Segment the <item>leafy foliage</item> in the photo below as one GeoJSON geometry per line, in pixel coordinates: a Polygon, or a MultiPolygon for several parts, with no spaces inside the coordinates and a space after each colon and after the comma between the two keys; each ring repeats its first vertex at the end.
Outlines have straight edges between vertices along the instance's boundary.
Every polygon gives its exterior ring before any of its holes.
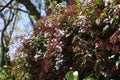
{"type": "MultiPolygon", "coordinates": [[[[14,77],[10,74],[12,73],[8,72],[8,70],[4,68],[0,68],[0,80],[14,80],[14,77]]],[[[5,67],[5,66],[4,65],[4,67],[5,67]]],[[[7,66],[6,67],[7,69],[7,66]]]]}
{"type": "Polygon", "coordinates": [[[67,80],[78,80],[78,72],[77,71],[73,72],[74,71],[71,71],[67,72],[66,76],[65,76],[67,80]]]}
{"type": "MultiPolygon", "coordinates": [[[[28,74],[28,78],[27,79],[39,80],[43,79],[44,80],[60,80],[64,79],[66,74],[70,74],[72,73],[68,71],[78,71],[79,75],[79,80],[109,80],[111,79],[116,80],[120,79],[120,75],[119,77],[120,71],[120,39],[120,5],[119,1],[113,0],[108,1],[104,0],[91,0],[91,2],[87,1],[73,4],[69,5],[66,6],[61,4],[57,4],[53,13],[52,13],[44,19],[43,18],[38,21],[38,26],[35,27],[35,31],[33,35],[28,39],[23,39],[23,46],[17,50],[18,55],[21,54],[18,58],[18,62],[15,58],[14,68],[16,68],[18,72],[19,70],[24,72],[28,74]],[[22,55],[27,55],[25,56],[21,58],[22,55]],[[16,66],[20,66],[19,68],[16,66]]],[[[15,73],[16,75],[16,70],[15,73]]]]}

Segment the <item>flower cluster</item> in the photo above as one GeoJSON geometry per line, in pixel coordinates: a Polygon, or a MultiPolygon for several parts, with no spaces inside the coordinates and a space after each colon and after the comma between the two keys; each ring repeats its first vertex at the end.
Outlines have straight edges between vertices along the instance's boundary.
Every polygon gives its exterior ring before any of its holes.
{"type": "Polygon", "coordinates": [[[30,79],[35,79],[33,80],[39,79],[39,80],[43,79],[48,80],[61,80],[65,78],[65,74],[69,71],[73,70],[74,71],[78,71],[80,79],[82,80],[87,78],[89,77],[94,78],[100,80],[108,80],[112,79],[117,80],[120,78],[119,74],[120,74],[120,44],[120,6],[119,1],[109,0],[85,0],[86,2],[75,3],[75,4],[65,6],[61,4],[56,6],[55,8],[58,8],[52,14],[48,16],[44,19],[40,19],[38,22],[38,28],[37,32],[38,32],[34,38],[24,40],[23,45],[22,51],[26,53],[27,53],[26,62],[30,66],[26,67],[29,74],[30,79]]]}

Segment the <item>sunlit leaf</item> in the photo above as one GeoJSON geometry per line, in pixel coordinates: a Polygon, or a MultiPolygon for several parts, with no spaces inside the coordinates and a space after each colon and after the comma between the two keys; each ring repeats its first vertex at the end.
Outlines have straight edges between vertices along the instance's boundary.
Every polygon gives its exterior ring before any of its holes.
{"type": "Polygon", "coordinates": [[[86,80],[97,80],[93,78],[85,78],[87,79],[83,79],[86,80]]]}

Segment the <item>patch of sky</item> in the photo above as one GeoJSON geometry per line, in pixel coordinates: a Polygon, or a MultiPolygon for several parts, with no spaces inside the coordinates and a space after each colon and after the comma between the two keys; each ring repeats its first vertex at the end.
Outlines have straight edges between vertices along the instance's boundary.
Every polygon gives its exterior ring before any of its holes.
{"type": "Polygon", "coordinates": [[[38,11],[40,12],[41,16],[46,16],[47,15],[45,9],[45,4],[44,0],[31,0],[32,3],[36,6],[38,11]]]}
{"type": "MultiPolygon", "coordinates": [[[[21,38],[16,38],[22,35],[27,36],[25,37],[30,37],[27,35],[31,34],[32,30],[33,32],[33,27],[30,21],[29,16],[27,13],[19,12],[19,14],[21,18],[22,19],[18,18],[20,19],[16,22],[15,28],[13,32],[12,39],[13,37],[14,41],[13,43],[10,43],[9,47],[9,51],[7,52],[11,53],[9,55],[11,60],[13,60],[13,57],[14,59],[16,49],[21,46],[21,42],[20,44],[21,40],[20,42],[21,38]]],[[[36,0],[31,0],[32,4],[33,2],[35,6],[37,6],[38,11],[42,11],[40,12],[42,13],[41,16],[46,16],[45,7],[43,8],[41,8],[41,10],[39,10],[39,5],[34,1],[36,0]]],[[[4,23],[2,19],[0,17],[0,38],[1,36],[1,32],[4,26],[4,23]]],[[[24,5],[21,4],[19,7],[23,10],[27,11],[24,5]]],[[[7,31],[9,34],[11,30],[12,31],[11,27],[10,28],[10,24],[7,29],[7,31]]],[[[10,1],[11,0],[3,0],[5,1],[1,4],[4,5],[10,1]]],[[[10,13],[8,12],[5,14],[3,13],[5,17],[9,17],[10,13]]],[[[41,5],[44,6],[46,6],[44,4],[44,0],[39,0],[42,1],[41,5]]],[[[11,25],[14,23],[12,21],[11,25]]],[[[38,3],[40,3],[39,1],[38,3]]]]}
{"type": "MultiPolygon", "coordinates": [[[[26,37],[26,38],[30,38],[30,34],[32,33],[33,29],[33,27],[30,21],[29,16],[27,13],[19,12],[19,16],[20,16],[19,20],[16,22],[15,29],[13,32],[12,38],[14,39],[13,43],[10,43],[9,48],[8,54],[9,52],[8,56],[9,55],[11,60],[13,60],[14,59],[17,48],[22,47],[21,43],[22,41],[20,40],[22,40],[20,36],[22,36],[22,35],[26,37]],[[17,28],[19,29],[16,29],[17,28]],[[18,37],[20,38],[17,38],[18,37]]],[[[45,9],[45,5],[44,0],[31,0],[31,1],[37,8],[37,9],[41,14],[41,16],[46,16],[47,15],[45,9]],[[36,2],[37,1],[39,2],[36,2]]],[[[2,23],[4,23],[0,17],[0,30],[2,30],[4,26],[4,24],[2,23]]],[[[19,7],[23,10],[27,11],[24,5],[21,4],[19,7]]],[[[7,31],[9,34],[11,30],[12,31],[11,27],[9,26],[8,26],[7,31]]],[[[10,1],[11,0],[3,0],[6,2],[3,2],[3,5],[7,4],[6,3],[10,1]]],[[[5,16],[8,17],[9,15],[9,13],[6,13],[5,16]]],[[[12,26],[13,21],[11,24],[12,26]]],[[[1,31],[0,33],[1,35],[1,31]]]]}

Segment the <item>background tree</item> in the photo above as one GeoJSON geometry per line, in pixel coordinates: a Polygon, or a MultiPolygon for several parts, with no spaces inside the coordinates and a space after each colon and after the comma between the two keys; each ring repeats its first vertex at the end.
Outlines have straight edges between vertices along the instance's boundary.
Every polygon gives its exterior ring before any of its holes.
{"type": "MultiPolygon", "coordinates": [[[[24,19],[28,17],[32,25],[31,26],[35,25],[36,20],[38,20],[41,16],[42,12],[41,14],[41,9],[45,10],[46,12],[45,7],[46,6],[46,10],[52,3],[55,3],[53,2],[59,3],[65,0],[45,0],[45,4],[46,4],[45,6],[44,4],[44,0],[34,0],[36,1],[28,0],[3,0],[2,2],[1,0],[0,9],[0,18],[3,24],[2,26],[4,26],[1,33],[1,48],[2,48],[0,61],[0,65],[4,65],[5,64],[4,57],[5,53],[7,52],[9,48],[8,48],[10,41],[12,37],[13,32],[14,34],[14,30],[15,28],[17,23],[22,19],[24,19]],[[21,14],[27,14],[27,17],[21,18],[21,14]],[[25,8],[21,8],[22,5],[22,7],[24,6],[25,8]],[[9,27],[9,29],[11,30],[7,31],[9,27]]],[[[72,2],[72,0],[67,0],[68,4],[71,4],[72,2]]],[[[48,12],[47,14],[49,14],[48,12]]],[[[42,16],[44,16],[43,14],[42,16]]]]}
{"type": "MultiPolygon", "coordinates": [[[[41,6],[39,5],[39,9],[37,11],[37,5],[35,5],[30,1],[32,0],[11,0],[7,1],[9,0],[5,0],[1,2],[0,7],[0,17],[1,21],[3,24],[3,25],[1,24],[1,26],[4,26],[1,32],[1,49],[2,47],[1,53],[0,64],[1,66],[5,64],[4,57],[5,53],[8,51],[8,47],[11,39],[12,37],[12,33],[13,35],[14,30],[17,26],[16,25],[18,22],[19,21],[21,20],[21,16],[23,16],[20,14],[27,14],[27,17],[26,17],[22,19],[29,18],[29,20],[30,20],[32,24],[31,26],[35,24],[34,23],[33,21],[38,20],[40,17],[40,12],[41,14],[40,9],[42,8],[40,8],[41,6]],[[21,8],[21,6],[25,6],[25,8],[21,8]],[[6,30],[10,29],[9,30],[9,31],[6,30]]],[[[41,3],[42,0],[38,1],[40,0],[36,0],[35,3],[38,4],[42,4],[41,3]]]]}

